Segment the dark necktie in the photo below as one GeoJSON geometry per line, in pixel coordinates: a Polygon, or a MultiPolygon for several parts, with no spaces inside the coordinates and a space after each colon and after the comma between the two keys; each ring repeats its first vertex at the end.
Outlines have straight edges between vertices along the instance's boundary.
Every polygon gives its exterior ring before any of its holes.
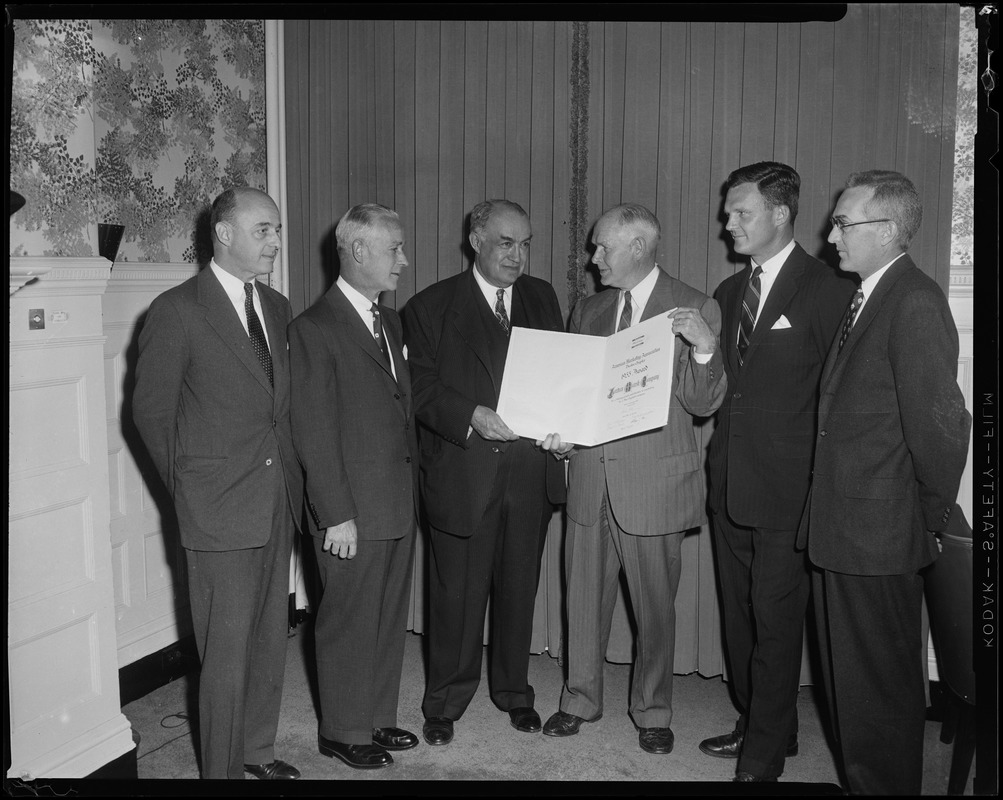
{"type": "Polygon", "coordinates": [[[624,303],[617,328],[617,332],[629,327],[630,327],[632,315],[631,300],[631,296],[629,291],[624,291],[624,303]]]}
{"type": "Polygon", "coordinates": [[[245,310],[250,341],[257,357],[269,379],[270,384],[274,385],[272,360],[262,326],[253,306],[253,287],[251,282],[245,282],[244,286],[245,296],[245,310]]]}
{"type": "Polygon", "coordinates": [[[496,294],[497,298],[494,310],[497,318],[506,335],[510,334],[510,321],[505,308],[504,299],[504,289],[497,289],[496,294]]]}
{"type": "Polygon", "coordinates": [[[762,273],[761,267],[756,266],[748,283],[743,300],[742,311],[738,339],[739,365],[744,364],[744,358],[754,328],[757,312],[759,307],[761,290],[760,277],[762,273]]]}
{"type": "Polygon", "coordinates": [[[373,303],[370,309],[373,315],[373,335],[379,345],[388,365],[392,364],[387,343],[383,334],[380,314],[377,304],[373,303]]]}
{"type": "Polygon", "coordinates": [[[841,350],[852,329],[856,315],[863,302],[864,296],[861,288],[858,288],[848,308],[847,315],[839,342],[837,352],[841,350]]]}

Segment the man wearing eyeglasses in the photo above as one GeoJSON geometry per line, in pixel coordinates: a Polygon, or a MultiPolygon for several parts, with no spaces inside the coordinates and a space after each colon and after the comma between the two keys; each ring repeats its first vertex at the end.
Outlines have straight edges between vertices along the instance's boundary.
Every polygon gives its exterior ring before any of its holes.
{"type": "Polygon", "coordinates": [[[809,486],[820,373],[854,287],[853,282],[808,254],[794,239],[800,184],[799,174],[785,163],[761,162],[734,170],[725,184],[726,229],[733,239],[735,252],[750,259],[750,265],[721,284],[716,294],[723,316],[721,344],[729,387],[709,447],[710,504],[728,672],[740,716],[732,732],[705,739],[698,747],[709,756],[737,759],[736,781],[772,781],[782,774],[786,757],[797,754],[797,699],[803,642],[803,624],[810,584],[805,554],[795,550],[795,539],[809,486]]]}
{"type": "Polygon", "coordinates": [[[921,634],[922,570],[937,557],[936,531],[971,535],[956,500],[967,455],[971,419],[956,381],[959,341],[948,303],[939,285],[918,269],[906,251],[921,222],[922,206],[914,185],[900,173],[876,170],[851,175],[834,211],[829,241],[836,246],[842,271],[856,273],[862,281],[823,368],[812,486],[799,538],[814,566],[812,587],[821,643],[823,671],[848,793],[867,795],[921,793],[925,703],[922,662],[925,645],[921,634]]]}

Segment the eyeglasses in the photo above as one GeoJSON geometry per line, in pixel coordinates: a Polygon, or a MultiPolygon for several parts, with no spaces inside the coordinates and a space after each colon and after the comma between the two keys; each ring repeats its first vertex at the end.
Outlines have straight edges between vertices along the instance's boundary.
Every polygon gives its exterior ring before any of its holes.
{"type": "Polygon", "coordinates": [[[847,228],[865,224],[884,222],[893,222],[893,220],[885,218],[879,219],[867,220],[856,222],[846,222],[834,217],[830,217],[829,221],[831,226],[839,229],[842,233],[847,228]]]}

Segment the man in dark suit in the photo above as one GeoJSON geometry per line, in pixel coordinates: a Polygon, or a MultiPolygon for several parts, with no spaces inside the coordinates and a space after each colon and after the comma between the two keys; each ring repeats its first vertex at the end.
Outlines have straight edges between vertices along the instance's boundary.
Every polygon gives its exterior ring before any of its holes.
{"type": "Polygon", "coordinates": [[[624,204],[605,213],[596,224],[593,236],[601,282],[620,291],[601,292],[576,304],[569,332],[603,337],[664,313],[673,319],[674,345],[673,395],[666,424],[660,428],[595,447],[575,449],[570,457],[566,556],[568,630],[566,652],[568,672],[558,711],[545,723],[544,734],[561,737],[577,734],[582,723],[598,721],[603,711],[603,665],[621,570],[625,576],[637,628],[636,651],[629,712],[639,729],[639,746],[649,753],[668,754],[675,741],[670,727],[675,635],[674,602],[680,576],[680,548],[684,533],[706,521],[705,475],[694,418],[711,416],[723,399],[726,381],[719,348],[720,314],[716,301],[665,273],[655,262],[661,229],[656,217],[640,204],[624,204]]]}
{"type": "Polygon", "coordinates": [[[812,486],[802,528],[813,566],[812,588],[821,639],[823,672],[848,793],[870,795],[921,793],[925,706],[923,663],[926,645],[921,632],[922,570],[938,556],[934,532],[971,535],[956,500],[967,456],[971,419],[956,381],[959,349],[958,335],[946,298],[936,283],[917,268],[906,251],[921,221],[922,206],[914,185],[900,173],[876,170],[851,175],[833,213],[830,239],[839,253],[841,270],[857,274],[862,282],[823,369],[812,486]]]}
{"type": "Polygon", "coordinates": [[[302,474],[293,446],[289,415],[289,366],[285,331],[291,316],[288,300],[255,278],[270,273],[281,245],[279,211],[264,192],[240,187],[223,192],[212,205],[213,259],[198,275],[159,296],[151,306],[140,336],[134,400],[135,423],[174,501],[187,568],[193,626],[201,662],[199,712],[202,777],[243,779],[245,771],[261,779],[298,779],[298,770],[273,756],[284,674],[288,628],[289,562],[296,516],[302,502],[302,474]]]}
{"type": "Polygon", "coordinates": [[[403,311],[414,385],[416,416],[420,426],[422,496],[430,543],[429,596],[429,656],[423,732],[428,743],[442,746],[453,739],[453,722],[462,716],[480,681],[484,620],[490,592],[492,607],[490,686],[492,700],[510,715],[512,725],[522,732],[539,732],[541,725],[527,671],[542,548],[554,504],[564,502],[564,465],[526,439],[518,438],[495,412],[506,359],[510,326],[556,331],[563,329],[560,307],[553,288],[544,281],[523,274],[528,262],[531,228],[526,212],[517,204],[503,199],[479,203],[471,213],[469,240],[476,255],[472,269],[439,282],[415,295],[403,311]]]}
{"type": "Polygon", "coordinates": [[[800,177],[792,167],[776,162],[761,162],[740,168],[729,175],[724,208],[736,252],[751,259],[748,267],[723,282],[716,293],[724,318],[722,344],[729,387],[709,447],[710,505],[728,672],[740,716],[732,732],[702,741],[699,748],[707,755],[738,759],[736,780],[775,780],[783,771],[785,758],[797,754],[797,702],[805,614],[810,588],[806,554],[795,550],[796,532],[807,494],[815,430],[819,378],[824,361],[854,287],[853,282],[807,254],[795,240],[793,227],[798,210],[800,177]]]}
{"type": "Polygon", "coordinates": [[[402,228],[397,213],[376,203],[350,208],[335,228],[341,272],[334,286],[316,303],[293,321],[289,329],[292,370],[292,418],[294,439],[306,472],[306,491],[322,592],[316,613],[315,633],[321,713],[319,750],[355,768],[380,768],[394,762],[389,752],[417,746],[417,736],[395,726],[412,574],[417,505],[417,443],[413,420],[411,385],[399,317],[391,308],[376,304],[382,291],[395,291],[401,271],[407,266],[402,228]]]}

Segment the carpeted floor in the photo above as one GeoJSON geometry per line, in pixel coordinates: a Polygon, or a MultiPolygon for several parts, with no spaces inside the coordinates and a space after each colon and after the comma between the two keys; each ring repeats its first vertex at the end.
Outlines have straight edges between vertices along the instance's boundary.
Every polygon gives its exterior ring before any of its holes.
{"type": "MultiPolygon", "coordinates": [[[[636,731],[626,711],[630,666],[607,664],[605,668],[605,711],[600,722],[583,726],[579,735],[562,739],[518,732],[488,698],[485,678],[465,716],[455,724],[455,740],[446,747],[430,747],[423,742],[415,749],[394,754],[395,763],[387,769],[359,771],[319,754],[317,747],[317,712],[309,622],[291,631],[283,704],[276,746],[278,757],[298,767],[304,778],[295,785],[284,784],[283,793],[316,796],[331,794],[512,794],[516,791],[537,792],[499,783],[515,781],[552,782],[542,789],[549,794],[748,794],[758,787],[731,783],[736,762],[704,756],[696,747],[702,739],[731,730],[736,715],[722,679],[694,675],[675,677],[673,700],[675,747],[670,755],[651,755],[638,748],[636,731]],[[321,781],[352,781],[336,790],[321,781]]],[[[155,691],[122,709],[138,735],[138,772],[140,779],[195,779],[199,775],[190,722],[196,711],[196,676],[190,675],[155,691]]],[[[767,794],[838,794],[836,766],[822,729],[812,687],[803,687],[799,698],[800,754],[789,760],[780,784],[774,784],[767,794]]],[[[399,726],[420,734],[423,719],[420,708],[424,684],[423,637],[408,633],[399,707],[399,726]]],[[[563,672],[557,660],[545,654],[531,656],[530,678],[537,695],[537,709],[544,720],[557,709],[563,672]]],[[[939,742],[940,723],[927,723],[923,795],[945,795],[952,747],[939,742]]],[[[198,784],[185,786],[184,794],[204,794],[198,784]]],[[[273,794],[261,785],[253,794],[273,794]]],[[[965,793],[973,793],[971,775],[965,793]]]]}

